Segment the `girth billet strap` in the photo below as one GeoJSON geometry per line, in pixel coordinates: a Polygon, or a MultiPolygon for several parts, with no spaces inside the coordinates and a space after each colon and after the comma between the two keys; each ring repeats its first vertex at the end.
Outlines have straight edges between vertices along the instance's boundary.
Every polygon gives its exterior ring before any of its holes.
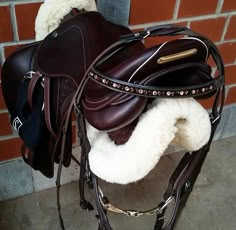
{"type": "Polygon", "coordinates": [[[88,154],[90,150],[91,147],[86,134],[86,127],[84,118],[79,108],[78,107],[76,113],[78,125],[78,136],[81,142],[80,144],[81,146],[81,154],[80,173],[79,181],[80,201],[80,205],[82,209],[90,211],[94,209],[91,203],[89,202],[85,199],[84,190],[85,180],[87,180],[87,182],[91,184],[91,182],[89,176],[90,175],[89,172],[90,171],[88,168],[88,154]]]}

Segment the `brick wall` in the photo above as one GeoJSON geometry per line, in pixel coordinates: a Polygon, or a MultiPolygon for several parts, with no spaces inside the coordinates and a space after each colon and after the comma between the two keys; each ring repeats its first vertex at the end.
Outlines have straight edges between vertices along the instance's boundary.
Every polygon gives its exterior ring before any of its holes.
{"type": "MultiPolygon", "coordinates": [[[[130,27],[135,30],[138,29],[165,23],[174,23],[187,26],[206,35],[216,43],[222,53],[226,68],[227,98],[226,103],[229,107],[236,102],[236,0],[167,0],[163,1],[159,0],[131,0],[130,27]]],[[[17,48],[34,40],[34,20],[42,0],[18,0],[4,1],[0,0],[0,68],[5,59],[17,48]]],[[[13,131],[9,123],[9,116],[2,97],[1,87],[0,90],[0,161],[3,161],[15,158],[19,156],[21,141],[13,131]]],[[[163,38],[150,38],[145,41],[145,45],[148,47],[157,42],[163,41],[163,38]]],[[[209,105],[209,100],[203,103],[207,108],[209,105]]]]}
{"type": "MultiPolygon", "coordinates": [[[[4,1],[0,0],[0,68],[6,58],[14,51],[25,44],[29,43],[33,41],[35,36],[34,27],[34,22],[40,5],[42,1],[37,0],[31,1],[22,0],[4,1]]],[[[0,86],[0,161],[3,161],[15,158],[20,156],[20,150],[22,142],[17,136],[10,125],[9,120],[9,116],[5,105],[3,99],[2,90],[0,86]]]]}

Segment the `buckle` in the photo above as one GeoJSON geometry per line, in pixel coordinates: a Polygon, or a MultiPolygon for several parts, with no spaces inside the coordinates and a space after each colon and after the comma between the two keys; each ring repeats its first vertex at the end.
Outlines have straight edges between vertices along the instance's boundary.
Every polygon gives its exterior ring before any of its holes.
{"type": "Polygon", "coordinates": [[[143,31],[131,34],[121,36],[120,38],[126,40],[140,40],[144,39],[150,35],[151,33],[148,29],[147,31],[143,31]]]}
{"type": "Polygon", "coordinates": [[[143,39],[147,38],[151,33],[148,29],[146,32],[145,30],[146,33],[147,34],[143,36],[143,39]]]}
{"type": "Polygon", "coordinates": [[[40,82],[41,85],[44,89],[44,84],[45,78],[43,76],[42,79],[40,82]]]}
{"type": "Polygon", "coordinates": [[[162,213],[165,208],[172,202],[175,197],[174,196],[170,196],[167,200],[163,202],[159,208],[159,213],[162,213]]]}
{"type": "Polygon", "coordinates": [[[218,113],[215,117],[212,113],[210,116],[211,123],[214,124],[217,122],[219,122],[219,121],[221,117],[222,116],[218,113]]]}
{"type": "Polygon", "coordinates": [[[143,213],[139,211],[134,211],[136,210],[132,211],[134,210],[126,210],[125,213],[127,216],[132,217],[141,217],[139,216],[143,215],[143,213]]]}

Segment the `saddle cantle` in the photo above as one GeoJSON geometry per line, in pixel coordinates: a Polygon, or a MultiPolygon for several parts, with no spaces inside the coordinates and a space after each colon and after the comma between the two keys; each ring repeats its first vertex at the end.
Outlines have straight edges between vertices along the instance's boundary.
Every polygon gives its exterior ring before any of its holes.
{"type": "MultiPolygon", "coordinates": [[[[130,30],[122,26],[113,24],[107,21],[98,12],[83,12],[63,23],[43,40],[33,44],[28,45],[16,52],[7,59],[3,67],[2,76],[3,94],[8,108],[11,115],[15,113],[17,94],[17,90],[25,76],[29,71],[33,71],[32,83],[29,85],[27,99],[32,110],[32,102],[38,96],[33,93],[36,87],[41,87],[39,83],[43,81],[44,102],[42,106],[44,110],[44,116],[46,127],[44,134],[44,144],[37,143],[36,152],[27,153],[23,147],[23,157],[34,169],[39,170],[47,177],[52,177],[54,173],[53,164],[60,162],[62,126],[71,100],[80,83],[81,79],[88,67],[98,54],[111,44],[115,42],[123,35],[130,33],[130,30]],[[8,93],[11,90],[12,94],[8,93]]],[[[63,162],[64,166],[68,167],[70,163],[72,147],[72,135],[71,124],[67,130],[65,146],[65,156],[63,162]]],[[[131,50],[131,54],[137,53],[136,49],[143,49],[144,47],[141,43],[131,50]]],[[[109,62],[106,66],[108,69],[113,62],[117,62],[120,58],[120,56],[109,62]]],[[[129,57],[129,53],[123,57],[129,57]]]]}

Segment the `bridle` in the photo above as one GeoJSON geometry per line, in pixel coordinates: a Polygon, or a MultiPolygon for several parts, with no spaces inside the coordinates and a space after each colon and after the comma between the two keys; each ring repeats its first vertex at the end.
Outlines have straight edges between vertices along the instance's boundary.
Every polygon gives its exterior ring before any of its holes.
{"type": "MultiPolygon", "coordinates": [[[[79,181],[80,189],[80,204],[83,209],[89,210],[93,209],[92,205],[85,199],[84,192],[84,185],[86,180],[90,187],[94,188],[96,199],[96,204],[99,215],[99,229],[112,230],[106,215],[107,210],[114,212],[136,217],[144,215],[157,215],[154,230],[162,229],[167,230],[173,229],[175,224],[185,205],[194,185],[211,145],[217,126],[220,121],[223,108],[225,95],[224,76],[224,65],[220,54],[214,43],[205,37],[185,27],[170,25],[163,25],[152,27],[140,32],[124,36],[122,36],[120,40],[109,47],[100,54],[89,67],[84,76],[70,106],[70,113],[74,107],[77,117],[79,132],[78,130],[81,146],[80,179],[79,181]],[[215,92],[215,97],[210,115],[211,127],[211,134],[208,143],[200,149],[191,153],[186,153],[173,173],[169,180],[169,184],[163,196],[163,200],[160,204],[153,208],[145,211],[125,210],[118,208],[111,204],[98,185],[98,180],[89,167],[88,154],[91,147],[87,136],[85,120],[83,114],[81,103],[84,88],[89,80],[92,80],[101,85],[115,91],[137,96],[156,98],[160,97],[171,98],[196,97],[215,92]],[[148,81],[144,81],[137,84],[123,81],[111,78],[99,70],[99,67],[117,53],[136,43],[148,37],[163,36],[175,36],[178,35],[187,35],[204,41],[208,45],[209,52],[217,66],[217,76],[206,83],[189,87],[165,87],[151,86],[148,81]],[[164,218],[167,207],[174,200],[174,205],[170,220],[164,225],[164,218]]],[[[62,163],[64,155],[64,148],[65,140],[63,142],[57,180],[58,196],[59,201],[60,176],[62,168],[62,163]]],[[[68,127],[70,114],[69,112],[63,127],[63,141],[66,137],[66,127],[68,127]]],[[[60,212],[60,205],[58,201],[59,214],[62,228],[64,227],[60,212]]]]}

